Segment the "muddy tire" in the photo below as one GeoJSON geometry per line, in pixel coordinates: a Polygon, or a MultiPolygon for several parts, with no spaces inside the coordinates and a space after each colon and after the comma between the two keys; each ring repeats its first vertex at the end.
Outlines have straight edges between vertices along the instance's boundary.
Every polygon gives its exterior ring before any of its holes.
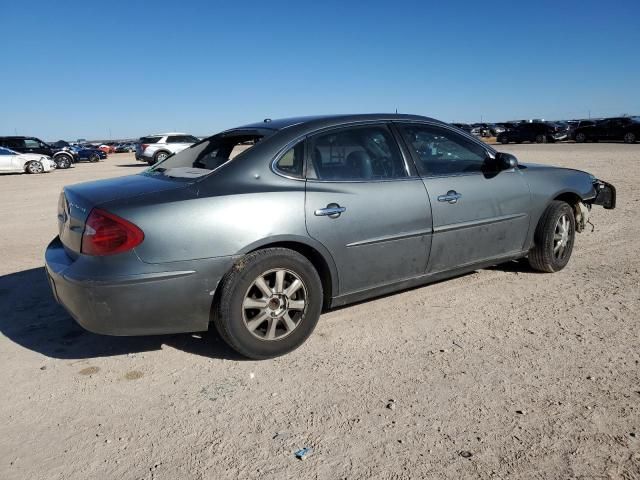
{"type": "Polygon", "coordinates": [[[313,265],[302,255],[292,250],[281,248],[270,248],[251,253],[241,258],[223,278],[213,309],[213,322],[218,333],[229,346],[242,355],[252,359],[267,359],[288,353],[299,347],[312,333],[318,321],[322,309],[323,293],[321,280],[313,265]]]}
{"type": "Polygon", "coordinates": [[[543,272],[552,273],[562,270],[567,264],[571,256],[575,240],[575,220],[574,213],[570,205],[561,201],[553,201],[544,212],[538,223],[534,236],[534,246],[530,251],[528,257],[529,263],[533,269],[543,272]]]}

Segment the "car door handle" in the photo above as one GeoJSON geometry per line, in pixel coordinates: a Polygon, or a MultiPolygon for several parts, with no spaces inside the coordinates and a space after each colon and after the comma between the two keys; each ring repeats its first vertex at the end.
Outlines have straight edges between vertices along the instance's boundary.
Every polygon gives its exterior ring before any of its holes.
{"type": "Polygon", "coordinates": [[[327,205],[327,207],[315,210],[314,214],[317,216],[327,216],[331,218],[338,218],[342,213],[346,211],[346,207],[342,207],[336,203],[332,203],[327,205]]]}
{"type": "Polygon", "coordinates": [[[455,190],[449,190],[446,195],[441,195],[436,198],[440,202],[447,202],[451,204],[455,204],[462,196],[459,192],[458,194],[455,190]]]}

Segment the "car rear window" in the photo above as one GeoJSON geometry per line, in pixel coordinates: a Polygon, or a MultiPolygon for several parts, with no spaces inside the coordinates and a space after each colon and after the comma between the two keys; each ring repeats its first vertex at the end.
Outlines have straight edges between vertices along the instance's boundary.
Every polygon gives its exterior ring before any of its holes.
{"type": "Polygon", "coordinates": [[[140,143],[147,144],[151,144],[156,143],[163,137],[159,136],[148,136],[146,137],[141,137],[139,140],[140,143]]]}
{"type": "Polygon", "coordinates": [[[233,131],[220,134],[200,142],[178,153],[171,156],[147,170],[148,174],[165,176],[175,178],[197,178],[208,174],[219,167],[245,153],[265,137],[261,132],[239,131],[233,131]]]}

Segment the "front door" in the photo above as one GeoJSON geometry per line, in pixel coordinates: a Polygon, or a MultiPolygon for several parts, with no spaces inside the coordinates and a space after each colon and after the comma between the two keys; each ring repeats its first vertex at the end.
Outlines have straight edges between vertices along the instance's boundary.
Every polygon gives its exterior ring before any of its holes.
{"type": "Polygon", "coordinates": [[[490,168],[487,160],[488,150],[479,143],[445,127],[430,125],[406,125],[401,127],[405,140],[414,154],[431,202],[433,219],[433,237],[428,269],[428,273],[436,273],[523,251],[529,225],[530,195],[528,185],[519,169],[498,171],[490,168]]]}
{"type": "Polygon", "coordinates": [[[308,140],[309,163],[306,188],[306,222],[309,235],[322,243],[331,252],[338,270],[340,294],[352,293],[422,275],[426,268],[431,237],[431,215],[428,197],[422,179],[412,175],[391,131],[383,124],[336,129],[316,135],[308,140]]]}

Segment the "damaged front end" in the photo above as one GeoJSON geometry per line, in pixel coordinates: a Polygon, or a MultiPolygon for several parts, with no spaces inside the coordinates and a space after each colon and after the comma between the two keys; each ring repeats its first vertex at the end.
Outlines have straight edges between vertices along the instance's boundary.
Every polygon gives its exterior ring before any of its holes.
{"type": "Polygon", "coordinates": [[[593,178],[593,185],[595,192],[595,196],[588,200],[581,201],[574,205],[574,209],[576,224],[576,232],[582,232],[590,222],[589,219],[590,212],[592,205],[599,205],[606,209],[614,209],[616,205],[616,190],[614,186],[606,182],[593,178]]]}
{"type": "Polygon", "coordinates": [[[594,179],[593,185],[596,192],[595,198],[589,202],[593,205],[599,205],[606,209],[614,209],[616,205],[616,191],[615,187],[611,184],[602,180],[594,179]]]}

